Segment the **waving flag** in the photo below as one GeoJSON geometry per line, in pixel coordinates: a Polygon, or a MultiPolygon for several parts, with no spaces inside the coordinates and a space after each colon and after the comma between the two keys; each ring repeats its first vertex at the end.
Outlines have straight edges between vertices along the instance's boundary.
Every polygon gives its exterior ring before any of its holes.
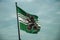
{"type": "Polygon", "coordinates": [[[16,6],[17,15],[18,17],[18,21],[20,29],[27,32],[28,33],[30,33],[35,34],[39,32],[40,28],[40,26],[38,24],[38,16],[30,14],[21,9],[20,7],[16,6]]]}

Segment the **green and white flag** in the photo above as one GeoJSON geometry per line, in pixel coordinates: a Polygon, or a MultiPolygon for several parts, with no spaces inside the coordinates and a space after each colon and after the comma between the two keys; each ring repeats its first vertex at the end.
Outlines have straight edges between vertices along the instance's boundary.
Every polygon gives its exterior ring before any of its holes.
{"type": "Polygon", "coordinates": [[[26,15],[29,14],[31,16],[33,16],[35,21],[36,21],[36,24],[38,20],[38,16],[30,14],[21,9],[20,7],[16,6],[17,11],[16,9],[18,16],[19,26],[21,30],[26,31],[28,33],[34,33],[32,34],[39,32],[40,29],[38,27],[38,30],[34,30],[33,28],[30,30],[28,30],[28,28],[29,22],[25,19],[29,19],[30,18],[26,15]]]}

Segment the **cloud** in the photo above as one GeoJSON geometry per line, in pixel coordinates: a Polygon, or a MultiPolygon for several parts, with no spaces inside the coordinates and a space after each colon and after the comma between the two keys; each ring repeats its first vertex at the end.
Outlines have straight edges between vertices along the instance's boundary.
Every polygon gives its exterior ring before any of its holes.
{"type": "Polygon", "coordinates": [[[60,11],[59,11],[57,12],[55,13],[59,15],[60,15],[60,11]]]}
{"type": "MultiPolygon", "coordinates": [[[[5,27],[0,29],[0,35],[4,36],[3,37],[2,36],[3,40],[17,40],[18,38],[18,36],[16,24],[13,25],[9,25],[11,26],[5,27]]],[[[1,38],[0,37],[0,39],[1,39],[1,38]]]]}
{"type": "Polygon", "coordinates": [[[21,2],[29,2],[31,0],[21,0],[21,2]]]}
{"type": "Polygon", "coordinates": [[[7,17],[6,16],[5,21],[10,21],[8,20],[16,19],[16,17],[17,19],[16,14],[12,13],[7,17]]]}
{"type": "MultiPolygon", "coordinates": [[[[2,4],[0,4],[1,5],[0,8],[2,8],[0,9],[1,10],[1,12],[0,12],[0,17],[1,19],[0,19],[0,35],[3,35],[2,37],[3,37],[4,40],[6,39],[6,40],[17,40],[17,37],[18,35],[17,35],[17,28],[16,28],[17,26],[16,26],[16,13],[15,13],[15,7],[14,7],[15,5],[13,5],[13,2],[16,2],[16,1],[19,2],[21,5],[20,6],[22,6],[23,5],[25,9],[27,8],[27,9],[29,9],[30,12],[32,11],[34,13],[39,16],[40,19],[39,19],[41,23],[41,29],[40,32],[38,34],[30,34],[25,32],[26,32],[21,30],[21,38],[22,40],[29,40],[30,39],[30,40],[54,40],[55,39],[57,40],[55,37],[58,37],[59,35],[57,36],[58,33],[60,29],[59,28],[60,27],[60,24],[59,24],[60,19],[59,20],[60,16],[59,16],[60,12],[59,12],[59,3],[54,1],[54,0],[53,1],[52,0],[50,1],[50,0],[44,1],[44,0],[36,0],[40,2],[36,2],[35,0],[4,0],[4,1],[2,1],[2,4]],[[36,10],[36,13],[34,12],[33,11],[36,10]],[[29,9],[29,8],[32,8],[32,9],[29,9]],[[29,3],[28,5],[27,3],[29,3]],[[3,9],[2,11],[1,9],[3,9]],[[34,10],[32,10],[33,8],[34,10]],[[29,6],[29,5],[31,5],[29,6]],[[32,6],[30,7],[30,6],[32,6]],[[5,10],[7,10],[5,11],[5,10]],[[3,14],[5,14],[3,15],[3,14]],[[44,1],[44,2],[43,1],[44,1]],[[31,2],[32,2],[32,3],[31,2]],[[23,3],[23,4],[22,3],[23,3]],[[31,4],[30,3],[31,3],[31,4]],[[28,7],[27,7],[28,6],[28,7]],[[25,7],[26,7],[26,8],[25,7]],[[29,8],[28,8],[29,7],[29,8]],[[31,10],[31,11],[30,10],[31,10]],[[16,39],[15,39],[16,38],[16,39]]],[[[1,36],[0,36],[1,39],[1,36]]]]}
{"type": "Polygon", "coordinates": [[[33,2],[35,0],[4,0],[6,1],[2,0],[4,2],[33,2]]]}
{"type": "Polygon", "coordinates": [[[33,2],[35,0],[19,0],[17,1],[26,2],[33,2]]]}

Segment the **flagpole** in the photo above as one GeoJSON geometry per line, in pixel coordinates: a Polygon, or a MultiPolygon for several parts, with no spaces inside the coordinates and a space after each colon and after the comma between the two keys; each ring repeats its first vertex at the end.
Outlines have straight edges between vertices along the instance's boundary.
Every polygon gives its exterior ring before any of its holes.
{"type": "Polygon", "coordinates": [[[20,37],[20,31],[19,22],[18,17],[17,6],[17,2],[15,2],[16,8],[16,9],[17,21],[18,32],[18,36],[19,40],[21,40],[20,37]]]}

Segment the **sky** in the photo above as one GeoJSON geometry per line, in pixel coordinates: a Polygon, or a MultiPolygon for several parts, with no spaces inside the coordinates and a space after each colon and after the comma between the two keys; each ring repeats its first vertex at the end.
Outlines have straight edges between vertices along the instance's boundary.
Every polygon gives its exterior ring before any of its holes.
{"type": "Polygon", "coordinates": [[[17,5],[27,12],[33,14],[37,15],[39,17],[39,21],[41,26],[41,30],[37,33],[39,34],[33,34],[27,33],[24,31],[20,30],[20,35],[22,40],[60,40],[60,0],[0,0],[0,40],[18,40],[18,30],[17,25],[17,21],[16,17],[17,19],[16,14],[16,9],[15,2],[17,2],[17,5]]]}

